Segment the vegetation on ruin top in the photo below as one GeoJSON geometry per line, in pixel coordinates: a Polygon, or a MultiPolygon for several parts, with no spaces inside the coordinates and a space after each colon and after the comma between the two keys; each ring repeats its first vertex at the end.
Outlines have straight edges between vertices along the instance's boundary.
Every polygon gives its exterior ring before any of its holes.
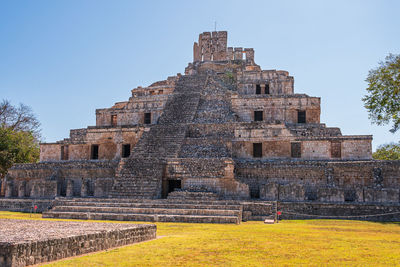
{"type": "MultiPolygon", "coordinates": [[[[331,265],[342,266],[357,265],[364,266],[368,265],[393,266],[400,265],[400,223],[379,223],[355,221],[331,220],[312,220],[298,221],[283,221],[278,224],[266,225],[261,222],[246,222],[239,225],[166,223],[157,223],[158,239],[150,241],[54,262],[44,266],[234,266],[319,265],[331,265]]],[[[21,213],[0,211],[0,218],[27,219],[41,220],[41,214],[32,215],[21,213]]]]}

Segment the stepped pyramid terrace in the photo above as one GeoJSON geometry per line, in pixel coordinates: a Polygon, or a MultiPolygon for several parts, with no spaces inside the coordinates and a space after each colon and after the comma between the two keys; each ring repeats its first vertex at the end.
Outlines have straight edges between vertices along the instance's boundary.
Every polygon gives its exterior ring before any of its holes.
{"type": "Polygon", "coordinates": [[[96,110],[96,125],[70,131],[70,137],[54,143],[40,144],[40,162],[36,164],[18,164],[13,166],[1,184],[0,204],[36,199],[49,200],[51,210],[44,209],[43,217],[64,218],[199,222],[239,223],[243,219],[262,220],[273,217],[278,206],[304,212],[322,211],[327,215],[334,215],[370,212],[380,205],[390,209],[399,209],[400,187],[400,162],[371,160],[371,135],[343,135],[338,127],[329,127],[320,122],[320,97],[295,93],[294,78],[285,70],[264,70],[256,64],[254,48],[228,47],[227,31],[203,32],[193,46],[193,62],[189,63],[184,72],[147,86],[134,88],[131,97],[110,107],[96,110]]]}

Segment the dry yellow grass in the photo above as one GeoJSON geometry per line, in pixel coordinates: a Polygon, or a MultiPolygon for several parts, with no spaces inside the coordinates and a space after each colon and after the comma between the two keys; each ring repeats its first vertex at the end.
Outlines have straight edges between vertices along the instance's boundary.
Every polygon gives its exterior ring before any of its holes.
{"type": "MultiPolygon", "coordinates": [[[[366,266],[391,266],[400,265],[400,223],[378,223],[354,221],[332,220],[309,220],[307,221],[283,221],[278,224],[266,225],[261,222],[247,222],[239,225],[199,224],[169,223],[157,223],[159,239],[83,256],[51,263],[44,266],[260,266],[293,265],[319,266],[323,265],[347,266],[351,265],[366,266]]],[[[0,212],[0,218],[29,219],[40,219],[39,213],[30,218],[28,214],[9,212],[0,212]]]]}

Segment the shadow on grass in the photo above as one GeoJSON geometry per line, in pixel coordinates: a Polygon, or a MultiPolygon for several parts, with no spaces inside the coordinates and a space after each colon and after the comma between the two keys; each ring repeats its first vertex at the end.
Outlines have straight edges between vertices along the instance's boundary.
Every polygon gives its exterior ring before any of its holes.
{"type": "MultiPolygon", "coordinates": [[[[377,221],[375,222],[381,224],[386,225],[390,225],[391,224],[400,226],[400,222],[379,222],[377,221]]],[[[372,222],[374,222],[373,220],[372,222]]]]}
{"type": "Polygon", "coordinates": [[[309,219],[292,219],[294,220],[286,219],[280,219],[279,222],[285,222],[283,221],[289,222],[304,223],[308,223],[326,221],[340,221],[345,222],[343,221],[354,222],[367,222],[376,223],[384,225],[396,225],[400,226],[400,221],[385,221],[387,222],[382,221],[366,220],[352,219],[332,218],[327,219],[327,218],[320,219],[316,218],[317,219],[311,218],[309,219]]]}

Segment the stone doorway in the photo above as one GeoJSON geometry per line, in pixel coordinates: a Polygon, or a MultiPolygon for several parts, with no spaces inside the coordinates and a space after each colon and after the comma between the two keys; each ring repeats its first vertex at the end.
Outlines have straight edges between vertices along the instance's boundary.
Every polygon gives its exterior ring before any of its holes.
{"type": "Polygon", "coordinates": [[[168,194],[172,192],[176,189],[181,189],[181,180],[173,180],[163,179],[162,182],[162,192],[161,197],[165,199],[166,198],[168,197],[168,194]]]}
{"type": "Polygon", "coordinates": [[[176,189],[181,189],[181,180],[168,180],[168,193],[171,193],[172,192],[176,189]]]}

